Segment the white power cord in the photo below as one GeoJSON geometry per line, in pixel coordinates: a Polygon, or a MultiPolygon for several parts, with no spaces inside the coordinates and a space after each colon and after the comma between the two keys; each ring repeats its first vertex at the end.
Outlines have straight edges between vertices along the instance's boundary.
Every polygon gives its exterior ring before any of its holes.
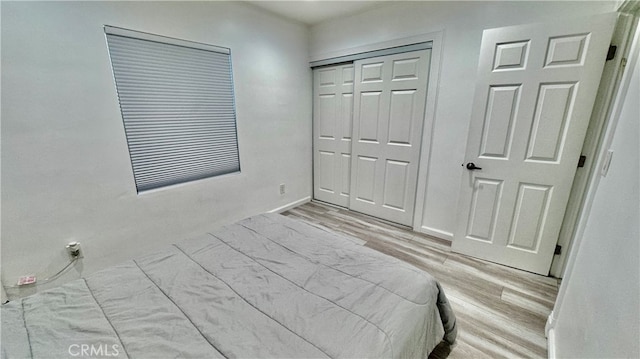
{"type": "Polygon", "coordinates": [[[20,285],[14,284],[16,285],[7,286],[3,286],[6,288],[32,287],[47,283],[51,281],[56,278],[64,272],[72,265],[76,262],[79,257],[80,256],[74,256],[72,260],[63,268],[56,273],[44,279],[36,281],[36,282],[32,284],[20,285]]]}

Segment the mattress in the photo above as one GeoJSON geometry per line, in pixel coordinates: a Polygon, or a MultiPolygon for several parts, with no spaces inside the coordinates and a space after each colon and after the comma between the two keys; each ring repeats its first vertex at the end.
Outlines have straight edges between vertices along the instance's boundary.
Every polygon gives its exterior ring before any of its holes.
{"type": "Polygon", "coordinates": [[[57,288],[5,304],[2,309],[2,358],[68,358],[72,357],[153,358],[314,358],[318,357],[425,358],[441,340],[453,344],[457,333],[455,316],[440,285],[432,276],[401,261],[360,245],[339,235],[278,214],[263,214],[243,220],[208,234],[182,241],[126,263],[106,269],[57,288]]]}

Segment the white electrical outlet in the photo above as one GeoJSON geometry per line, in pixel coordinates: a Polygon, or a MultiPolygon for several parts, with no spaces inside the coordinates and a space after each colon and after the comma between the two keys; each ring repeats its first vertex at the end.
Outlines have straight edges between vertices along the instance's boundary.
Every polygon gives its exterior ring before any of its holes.
{"type": "Polygon", "coordinates": [[[70,256],[75,258],[80,256],[80,243],[75,241],[72,241],[67,244],[65,248],[66,248],[70,256]]]}
{"type": "Polygon", "coordinates": [[[284,195],[285,193],[285,184],[283,183],[284,184],[280,184],[279,188],[280,192],[280,195],[284,195]]]}

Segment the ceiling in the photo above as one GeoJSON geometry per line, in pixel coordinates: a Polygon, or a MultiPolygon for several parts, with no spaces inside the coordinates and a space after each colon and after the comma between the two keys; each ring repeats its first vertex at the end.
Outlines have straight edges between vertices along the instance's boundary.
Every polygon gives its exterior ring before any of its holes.
{"type": "Polygon", "coordinates": [[[256,1],[246,1],[249,3],[262,8],[268,11],[308,25],[313,25],[330,19],[347,16],[367,10],[376,7],[387,4],[389,1],[380,1],[374,0],[362,1],[341,1],[319,0],[278,1],[258,0],[256,1]]]}

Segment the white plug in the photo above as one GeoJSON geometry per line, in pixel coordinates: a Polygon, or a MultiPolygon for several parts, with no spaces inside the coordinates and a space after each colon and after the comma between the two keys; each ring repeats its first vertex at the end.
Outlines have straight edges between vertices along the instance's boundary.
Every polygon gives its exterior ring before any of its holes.
{"type": "Polygon", "coordinates": [[[67,252],[68,250],[69,255],[75,258],[79,256],[80,254],[80,243],[75,241],[71,242],[69,242],[66,246],[67,252]]]}

